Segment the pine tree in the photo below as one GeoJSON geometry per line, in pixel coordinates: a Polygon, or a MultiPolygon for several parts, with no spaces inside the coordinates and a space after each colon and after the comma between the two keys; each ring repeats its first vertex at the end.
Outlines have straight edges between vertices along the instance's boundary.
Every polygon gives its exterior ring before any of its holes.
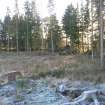
{"type": "Polygon", "coordinates": [[[54,0],[49,0],[48,2],[48,6],[50,17],[49,21],[50,20],[48,27],[48,40],[47,38],[48,44],[48,49],[52,51],[52,53],[58,50],[59,49],[59,45],[61,37],[61,32],[59,24],[58,26],[58,21],[56,17],[56,14],[54,12],[54,0]]]}
{"type": "Polygon", "coordinates": [[[35,1],[32,1],[31,5],[32,13],[32,19],[33,23],[32,21],[33,25],[32,30],[33,31],[32,36],[33,37],[31,41],[32,41],[32,45],[33,47],[32,48],[36,50],[40,50],[41,46],[41,35],[42,37],[41,33],[42,35],[41,31],[42,33],[41,26],[41,20],[37,10],[37,7],[35,6],[37,6],[35,1]]]}
{"type": "MultiPolygon", "coordinates": [[[[48,3],[48,8],[50,16],[50,24],[52,24],[53,20],[52,18],[54,14],[54,0],[49,0],[48,3]]],[[[52,27],[50,25],[50,38],[51,44],[51,48],[52,54],[54,51],[54,44],[53,40],[52,29],[51,30],[52,27]]]]}
{"type": "Polygon", "coordinates": [[[18,0],[15,0],[15,10],[16,14],[15,12],[16,18],[16,44],[17,56],[19,52],[19,43],[18,34],[19,36],[18,31],[19,33],[18,28],[18,19],[19,13],[18,4],[18,0]]]}
{"type": "Polygon", "coordinates": [[[63,19],[62,18],[63,24],[63,28],[67,36],[70,37],[71,44],[72,50],[75,50],[75,45],[77,45],[79,41],[79,37],[78,33],[79,35],[78,30],[77,16],[77,11],[73,6],[72,4],[68,6],[65,12],[63,19]]]}
{"type": "Polygon", "coordinates": [[[30,4],[27,0],[25,3],[25,13],[26,27],[26,50],[28,53],[30,49],[29,46],[30,48],[29,43],[29,38],[31,31],[30,29],[32,28],[29,26],[31,24],[32,18],[32,14],[30,6],[30,4]]]}
{"type": "Polygon", "coordinates": [[[99,0],[99,28],[100,42],[100,65],[102,69],[104,65],[104,57],[103,50],[104,50],[103,47],[104,49],[103,44],[103,37],[104,33],[103,20],[103,11],[102,13],[103,9],[103,1],[105,0],[99,0]]]}
{"type": "Polygon", "coordinates": [[[98,21],[98,25],[97,30],[95,30],[97,36],[94,36],[98,39],[96,40],[99,46],[98,50],[99,48],[100,58],[100,64],[101,68],[103,68],[104,62],[104,58],[103,49],[104,51],[103,40],[104,31],[103,20],[103,15],[104,7],[103,9],[104,0],[95,0],[91,1],[91,4],[95,7],[96,11],[95,12],[95,17],[94,15],[95,19],[92,20],[97,21],[98,21]]]}
{"type": "Polygon", "coordinates": [[[40,18],[38,14],[35,1],[32,1],[31,3],[27,1],[26,3],[25,1],[25,19],[27,24],[25,25],[27,26],[26,31],[27,29],[26,38],[26,45],[27,47],[26,48],[28,52],[30,48],[30,52],[33,48],[33,50],[39,50],[41,47],[41,28],[40,27],[41,23],[40,18]]]}
{"type": "Polygon", "coordinates": [[[53,48],[54,51],[58,51],[59,48],[59,44],[61,39],[61,30],[59,25],[58,24],[58,20],[57,22],[56,16],[49,17],[52,19],[50,19],[50,23],[48,27],[48,39],[47,37],[48,45],[48,49],[51,50],[53,50],[51,49],[52,47],[51,43],[52,45],[51,40],[52,38],[53,42],[53,48]],[[52,33],[52,37],[51,39],[51,35],[52,33]]]}
{"type": "MultiPolygon", "coordinates": [[[[7,49],[9,53],[10,47],[10,30],[11,18],[9,13],[10,13],[9,7],[8,9],[7,7],[7,12],[5,17],[4,20],[4,27],[5,39],[7,38],[7,42],[8,40],[7,45],[7,49]]],[[[5,46],[6,46],[6,45],[5,44],[5,46]]]]}

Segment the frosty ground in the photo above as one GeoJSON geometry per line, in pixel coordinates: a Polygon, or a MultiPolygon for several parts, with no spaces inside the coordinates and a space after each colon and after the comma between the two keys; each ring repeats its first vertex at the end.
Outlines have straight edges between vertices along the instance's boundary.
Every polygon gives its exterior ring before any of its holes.
{"type": "Polygon", "coordinates": [[[80,105],[104,105],[105,99],[104,93],[105,93],[104,89],[105,87],[104,83],[105,79],[105,70],[101,70],[97,61],[99,60],[95,59],[92,61],[90,56],[82,55],[66,55],[61,56],[57,54],[53,55],[40,55],[33,53],[29,54],[25,54],[21,53],[18,55],[15,53],[9,53],[11,54],[6,53],[2,53],[1,55],[0,53],[0,76],[1,74],[0,83],[1,83],[0,90],[0,105],[71,105],[75,105],[79,104],[80,105]],[[17,71],[22,73],[22,77],[17,77],[17,81],[9,81],[9,83],[6,83],[7,81],[5,74],[13,71],[17,71]],[[65,84],[63,85],[69,89],[69,90],[66,96],[65,96],[60,92],[56,91],[60,84],[65,84]],[[86,94],[86,99],[82,99],[86,94]],[[70,103],[70,102],[74,102],[75,103],[70,103]],[[88,98],[88,96],[90,97],[92,98],[88,98]]]}

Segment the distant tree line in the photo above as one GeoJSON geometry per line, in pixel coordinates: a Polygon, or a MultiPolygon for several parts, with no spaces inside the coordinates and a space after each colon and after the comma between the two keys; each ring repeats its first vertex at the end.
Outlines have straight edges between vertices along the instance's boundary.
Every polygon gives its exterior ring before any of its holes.
{"type": "Polygon", "coordinates": [[[24,4],[24,15],[22,15],[18,14],[18,18],[16,14],[15,14],[11,17],[8,11],[7,14],[4,19],[4,21],[0,23],[3,27],[1,31],[0,32],[0,48],[8,51],[17,49],[17,43],[15,42],[18,42],[18,47],[19,51],[33,51],[43,49],[54,52],[59,51],[60,47],[59,46],[61,43],[63,31],[66,36],[66,40],[70,39],[70,43],[65,46],[67,46],[71,47],[70,48],[73,53],[86,53],[86,52],[91,54],[93,59],[95,55],[100,54],[101,59],[101,63],[103,60],[104,40],[104,16],[104,0],[84,0],[85,2],[86,3],[81,2],[81,5],[77,5],[76,9],[72,4],[68,5],[65,11],[64,15],[62,19],[62,26],[60,26],[58,21],[54,12],[54,0],[48,0],[48,8],[50,16],[46,18],[47,23],[45,27],[43,27],[43,20],[40,16],[37,10],[36,2],[34,1],[31,2],[27,1],[24,4]],[[44,33],[46,34],[43,34],[43,28],[46,28],[45,32],[44,33]],[[19,31],[17,35],[16,31],[19,31]],[[16,37],[18,35],[18,40],[17,37],[16,37]],[[19,25],[18,26],[18,27],[15,26],[19,25]]]}
{"type": "Polygon", "coordinates": [[[86,3],[81,2],[81,6],[76,8],[73,7],[73,5],[69,5],[65,11],[65,13],[62,20],[63,22],[63,29],[64,29],[67,36],[70,37],[71,45],[72,48],[77,51],[79,48],[79,52],[84,53],[88,52],[89,53],[92,55],[92,59],[97,56],[98,57],[100,57],[100,62],[102,67],[104,64],[104,48],[105,44],[104,37],[104,25],[105,13],[104,9],[105,11],[104,5],[105,7],[105,0],[85,0],[86,3]]]}
{"type": "Polygon", "coordinates": [[[56,19],[56,15],[53,15],[49,17],[50,21],[47,26],[48,28],[48,33],[46,38],[45,39],[43,35],[43,31],[42,27],[43,23],[41,16],[40,18],[38,11],[37,13],[37,9],[36,2],[34,1],[31,2],[27,1],[24,4],[24,15],[22,15],[18,14],[18,19],[16,14],[11,17],[7,9],[7,13],[8,12],[5,17],[3,22],[1,22],[3,28],[0,34],[0,41],[1,39],[0,48],[3,50],[15,50],[17,49],[16,40],[18,40],[18,46],[19,51],[27,51],[40,50],[42,46],[42,40],[46,41],[47,45],[47,46],[46,50],[47,48],[50,52],[51,48],[51,40],[52,40],[54,41],[53,42],[54,51],[57,51],[59,42],[60,40],[61,33],[60,26],[58,24],[58,20],[56,19]],[[16,29],[18,32],[18,39],[16,37],[16,29]],[[52,39],[51,38],[51,34],[52,35],[52,39]],[[17,24],[18,26],[18,27],[16,26],[17,24]]]}

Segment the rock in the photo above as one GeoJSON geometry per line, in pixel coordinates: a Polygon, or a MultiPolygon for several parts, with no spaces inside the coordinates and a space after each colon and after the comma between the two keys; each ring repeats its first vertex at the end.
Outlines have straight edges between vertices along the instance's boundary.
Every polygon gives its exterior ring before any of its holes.
{"type": "Polygon", "coordinates": [[[80,96],[83,91],[79,90],[75,90],[73,91],[69,91],[68,94],[69,98],[73,100],[74,99],[80,96]]]}
{"type": "Polygon", "coordinates": [[[68,89],[64,83],[60,83],[57,89],[57,92],[61,93],[62,95],[67,96],[67,95],[69,91],[68,89]]]}

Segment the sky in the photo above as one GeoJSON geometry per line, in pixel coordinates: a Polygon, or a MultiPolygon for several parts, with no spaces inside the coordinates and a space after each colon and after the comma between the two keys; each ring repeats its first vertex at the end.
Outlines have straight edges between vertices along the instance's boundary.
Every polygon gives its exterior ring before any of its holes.
{"type": "MultiPolygon", "coordinates": [[[[61,20],[65,10],[67,7],[67,5],[71,4],[71,3],[75,6],[78,4],[76,3],[81,1],[79,0],[55,0],[55,8],[56,12],[55,10],[57,17],[57,18],[60,22],[61,20]]],[[[3,19],[6,14],[7,8],[8,6],[10,9],[10,14],[13,15],[15,11],[15,0],[0,0],[0,19],[4,20],[3,19]]],[[[41,17],[45,17],[48,16],[48,10],[47,6],[48,4],[48,0],[36,0],[38,11],[39,12],[41,17]]],[[[19,10],[20,14],[25,13],[23,12],[24,10],[24,3],[26,0],[18,0],[18,2],[19,10]]],[[[32,0],[27,0],[29,1],[30,1],[32,0]]]]}

